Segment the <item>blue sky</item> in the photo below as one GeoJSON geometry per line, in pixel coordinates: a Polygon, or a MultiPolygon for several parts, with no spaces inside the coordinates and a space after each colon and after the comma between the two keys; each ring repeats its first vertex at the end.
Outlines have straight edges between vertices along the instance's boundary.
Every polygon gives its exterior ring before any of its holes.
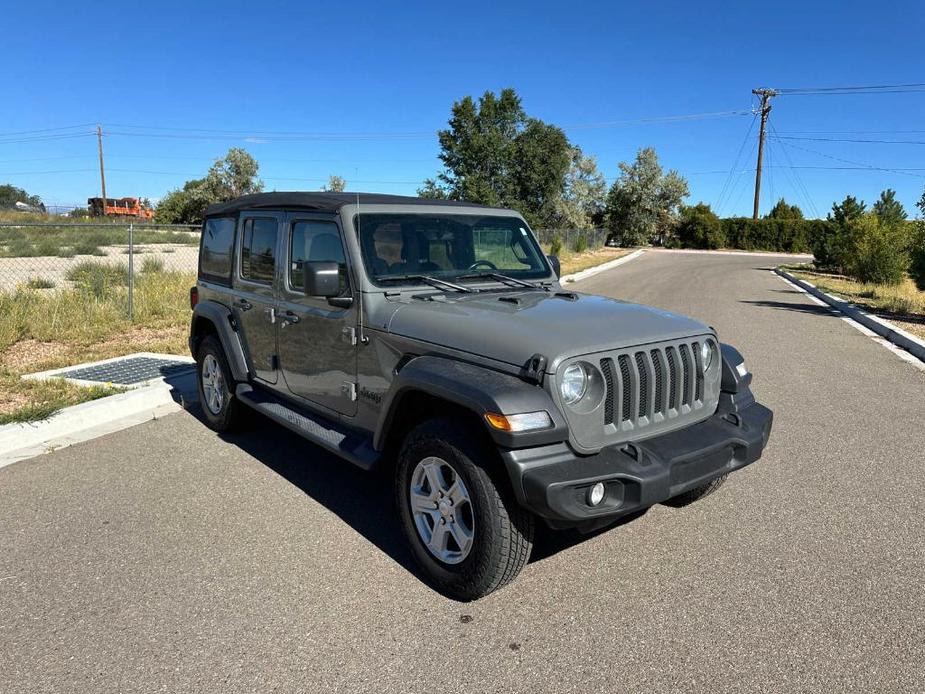
{"type": "MultiPolygon", "coordinates": [[[[346,177],[349,189],[409,194],[439,169],[435,131],[445,125],[453,100],[509,86],[517,89],[529,114],[564,127],[571,140],[596,157],[608,178],[642,146],[655,146],[663,163],[689,178],[692,202],[706,201],[725,214],[750,214],[757,125],[746,139],[753,116],[741,115],[672,122],[625,123],[640,119],[746,110],[754,105],[751,88],[900,84],[925,81],[925,3],[895,2],[875,7],[863,2],[690,3],[538,2],[315,4],[307,2],[8,3],[3,11],[6,78],[0,109],[0,181],[22,186],[53,204],[75,204],[100,193],[93,123],[105,127],[108,195],[157,197],[204,171],[231,146],[243,146],[258,159],[267,190],[318,189],[331,172],[346,177]],[[66,130],[15,134],[76,125],[66,130]],[[739,149],[743,156],[730,176],[739,149]]],[[[925,92],[839,96],[779,96],[770,118],[777,138],[770,141],[761,212],[781,196],[820,216],[848,192],[872,202],[884,187],[894,187],[910,214],[925,185],[925,145],[840,142],[831,139],[925,140],[925,92]],[[907,171],[876,171],[868,166],[907,171]]]]}

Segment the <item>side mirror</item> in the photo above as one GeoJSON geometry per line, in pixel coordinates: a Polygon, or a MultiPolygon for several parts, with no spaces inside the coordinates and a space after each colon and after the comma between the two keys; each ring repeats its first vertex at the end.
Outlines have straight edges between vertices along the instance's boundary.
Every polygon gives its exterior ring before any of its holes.
{"type": "Polygon", "coordinates": [[[561,267],[559,258],[555,255],[548,255],[547,258],[557,278],[561,277],[561,267]]]}
{"type": "Polygon", "coordinates": [[[341,292],[338,262],[317,261],[315,262],[303,262],[303,289],[306,296],[330,298],[337,297],[341,292]]]}

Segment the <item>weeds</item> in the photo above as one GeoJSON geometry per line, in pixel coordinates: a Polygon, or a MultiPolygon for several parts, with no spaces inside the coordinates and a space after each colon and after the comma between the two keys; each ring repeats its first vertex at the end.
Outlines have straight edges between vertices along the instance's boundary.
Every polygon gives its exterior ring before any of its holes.
{"type": "Polygon", "coordinates": [[[31,289],[51,289],[56,286],[55,282],[49,279],[39,277],[35,277],[26,282],[26,286],[31,289]]]}
{"type": "Polygon", "coordinates": [[[141,269],[141,273],[159,273],[164,271],[164,263],[163,259],[156,257],[146,257],[143,261],[141,269]]]}

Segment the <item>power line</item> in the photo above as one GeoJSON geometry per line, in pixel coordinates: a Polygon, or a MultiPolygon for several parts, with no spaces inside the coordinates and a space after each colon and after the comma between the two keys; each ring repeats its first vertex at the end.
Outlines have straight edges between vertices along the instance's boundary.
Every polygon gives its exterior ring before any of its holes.
{"type": "Polygon", "coordinates": [[[925,83],[908,83],[904,84],[825,87],[781,88],[773,90],[782,95],[828,95],[898,93],[921,92],[925,91],[925,83]]]}
{"type": "Polygon", "coordinates": [[[757,119],[757,113],[755,113],[743,140],[734,159],[732,167],[729,170],[727,178],[724,183],[716,203],[717,210],[721,209],[723,202],[723,198],[733,180],[734,172],[737,167],[743,151],[748,141],[757,119]]]}
{"type": "Polygon", "coordinates": [[[3,138],[11,136],[26,135],[41,133],[45,133],[57,131],[70,130],[78,128],[90,127],[96,124],[92,123],[83,123],[74,125],[51,128],[47,128],[35,130],[20,131],[4,133],[0,133],[0,138],[3,138]]]}
{"type": "Polygon", "coordinates": [[[908,169],[880,167],[842,158],[827,154],[805,147],[786,142],[779,138],[776,139],[784,146],[808,152],[829,159],[849,164],[869,170],[884,171],[906,175],[921,178],[925,178],[925,176],[909,172],[918,169],[908,169]]]}
{"type": "Polygon", "coordinates": [[[780,139],[793,140],[831,142],[866,143],[871,144],[894,144],[917,145],[925,145],[925,141],[901,140],[858,139],[852,138],[833,138],[813,137],[791,136],[780,136],[780,139]]]}

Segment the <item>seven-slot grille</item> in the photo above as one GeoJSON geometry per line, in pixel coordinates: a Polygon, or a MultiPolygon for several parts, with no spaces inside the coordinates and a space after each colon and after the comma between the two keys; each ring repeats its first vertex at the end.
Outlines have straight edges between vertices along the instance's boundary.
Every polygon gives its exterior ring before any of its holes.
{"type": "Polygon", "coordinates": [[[606,389],[604,405],[604,425],[614,425],[617,430],[635,429],[703,407],[704,377],[701,360],[701,342],[696,340],[634,349],[600,359],[606,389]]]}

